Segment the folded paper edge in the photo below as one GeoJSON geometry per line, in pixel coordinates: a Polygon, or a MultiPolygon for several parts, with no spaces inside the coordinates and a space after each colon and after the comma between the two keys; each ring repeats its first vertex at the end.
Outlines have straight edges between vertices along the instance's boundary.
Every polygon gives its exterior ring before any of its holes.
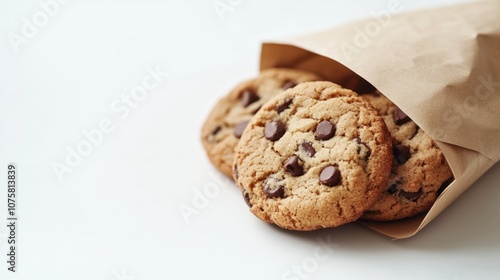
{"type": "MultiPolygon", "coordinates": [[[[343,63],[324,54],[316,52],[307,48],[284,40],[284,41],[263,42],[261,46],[260,65],[261,72],[263,69],[275,67],[287,67],[287,65],[283,65],[272,59],[265,53],[269,48],[276,47],[287,47],[289,51],[293,51],[299,58],[294,59],[289,67],[296,68],[292,66],[297,63],[306,60],[307,57],[311,58],[315,56],[319,56],[329,60],[344,67],[348,69],[358,76],[369,82],[364,76],[347,66],[343,63]],[[294,48],[296,50],[290,49],[290,48],[294,48]]],[[[449,144],[457,146],[462,147],[469,150],[473,150],[487,158],[491,160],[497,160],[484,154],[477,150],[471,147],[460,146],[456,143],[446,142],[449,144]]],[[[309,71],[314,72],[314,69],[308,69],[298,68],[300,69],[309,71]]],[[[417,125],[422,126],[418,122],[417,125]]],[[[320,75],[322,73],[315,73],[320,75]]]]}

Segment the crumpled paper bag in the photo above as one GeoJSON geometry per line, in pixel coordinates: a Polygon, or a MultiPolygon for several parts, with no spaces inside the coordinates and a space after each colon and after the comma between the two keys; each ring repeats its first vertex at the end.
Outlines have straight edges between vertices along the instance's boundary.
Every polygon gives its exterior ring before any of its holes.
{"type": "Polygon", "coordinates": [[[500,159],[500,1],[482,1],[474,3],[394,15],[388,10],[370,19],[351,23],[320,32],[263,43],[261,57],[261,69],[276,67],[287,67],[312,71],[332,81],[359,92],[368,91],[372,85],[389,98],[434,139],[442,150],[453,172],[455,179],[441,195],[427,213],[412,218],[394,222],[362,222],[367,226],[385,235],[398,239],[413,236],[431,221],[500,159]]]}

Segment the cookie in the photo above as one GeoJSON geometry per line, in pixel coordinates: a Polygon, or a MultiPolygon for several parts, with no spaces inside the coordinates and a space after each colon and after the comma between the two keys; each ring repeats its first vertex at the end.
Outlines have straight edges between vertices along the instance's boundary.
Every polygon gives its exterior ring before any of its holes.
{"type": "Polygon", "coordinates": [[[249,123],[235,150],[234,176],[252,213],[261,219],[287,229],[303,231],[334,227],[356,220],[369,207],[375,202],[386,187],[392,161],[392,147],[389,134],[383,120],[369,103],[352,91],[329,82],[306,82],[276,96],[262,107],[249,123]]]}
{"type": "Polygon", "coordinates": [[[208,156],[212,163],[221,171],[231,178],[231,167],[234,155],[234,149],[240,138],[248,122],[264,103],[277,94],[295,86],[297,84],[302,82],[320,80],[318,76],[312,73],[297,70],[276,68],[263,71],[257,78],[245,82],[239,85],[226,96],[221,99],[214,107],[202,128],[202,142],[208,156]]]}
{"type": "Polygon", "coordinates": [[[413,216],[429,210],[441,192],[453,179],[453,174],[443,154],[432,138],[416,125],[407,115],[377,90],[375,93],[362,96],[371,103],[383,118],[391,134],[393,145],[393,153],[392,168],[388,184],[380,199],[366,211],[362,218],[367,220],[378,221],[391,221],[413,216]]]}

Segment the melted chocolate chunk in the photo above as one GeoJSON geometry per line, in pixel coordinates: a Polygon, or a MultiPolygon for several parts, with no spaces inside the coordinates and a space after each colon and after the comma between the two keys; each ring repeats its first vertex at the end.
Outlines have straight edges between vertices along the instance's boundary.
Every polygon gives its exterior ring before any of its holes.
{"type": "Polygon", "coordinates": [[[234,134],[237,138],[241,138],[242,135],[244,130],[248,124],[250,122],[248,121],[243,121],[239,123],[234,127],[234,134]]]}
{"type": "Polygon", "coordinates": [[[401,125],[411,120],[399,107],[396,107],[393,113],[393,118],[394,120],[397,125],[401,125]]]}
{"type": "Polygon", "coordinates": [[[215,136],[217,134],[221,131],[222,127],[220,126],[215,127],[213,130],[212,129],[211,135],[215,136]]]}
{"type": "Polygon", "coordinates": [[[242,106],[245,107],[246,107],[260,99],[259,96],[252,90],[248,89],[242,92],[241,97],[242,106]]]}
{"type": "Polygon", "coordinates": [[[302,150],[303,148],[305,152],[309,157],[314,157],[314,156],[316,152],[312,145],[312,143],[307,141],[305,141],[301,143],[302,150]]]}
{"type": "Polygon", "coordinates": [[[284,103],[280,105],[276,105],[275,110],[279,113],[280,113],[289,108],[289,107],[292,103],[292,100],[291,99],[284,102],[284,103]]]}
{"type": "Polygon", "coordinates": [[[249,207],[252,207],[252,205],[250,201],[250,197],[248,193],[243,190],[242,189],[242,194],[244,199],[246,203],[249,207]]]}
{"type": "Polygon", "coordinates": [[[279,121],[273,121],[267,124],[266,123],[264,134],[265,132],[265,138],[272,141],[276,141],[280,139],[285,133],[286,131],[285,126],[282,121],[277,120],[279,121]]]}
{"type": "Polygon", "coordinates": [[[393,194],[397,192],[398,189],[396,184],[391,184],[389,188],[388,187],[387,191],[389,194],[393,194]]]}
{"type": "Polygon", "coordinates": [[[358,144],[358,153],[360,156],[363,155],[363,151],[364,152],[364,156],[363,157],[364,161],[367,161],[371,155],[371,150],[368,146],[368,145],[363,142],[362,141],[358,136],[356,139],[356,141],[358,144]]]}
{"type": "Polygon", "coordinates": [[[393,182],[387,190],[389,194],[394,194],[398,191],[399,187],[403,182],[403,178],[399,178],[393,182]]]}
{"type": "Polygon", "coordinates": [[[295,177],[303,175],[304,173],[303,169],[299,161],[301,160],[296,156],[294,155],[290,157],[284,162],[284,169],[291,174],[291,175],[295,177]]]}
{"type": "Polygon", "coordinates": [[[284,89],[284,90],[292,88],[296,86],[297,84],[296,82],[289,80],[288,80],[282,85],[282,89],[284,89]]]}
{"type": "Polygon", "coordinates": [[[327,140],[331,138],[335,135],[335,131],[336,129],[334,124],[329,121],[324,120],[317,125],[315,132],[315,137],[318,139],[323,140],[327,140]]]}
{"type": "Polygon", "coordinates": [[[394,157],[398,163],[402,165],[402,164],[406,163],[406,162],[411,156],[410,148],[404,145],[399,144],[394,146],[393,147],[393,153],[394,157]]]}
{"type": "Polygon", "coordinates": [[[414,201],[418,200],[420,198],[422,194],[422,190],[420,189],[419,191],[415,192],[407,192],[401,189],[398,195],[409,200],[414,201]]]}
{"type": "Polygon", "coordinates": [[[239,177],[239,174],[238,167],[239,166],[235,165],[233,170],[233,174],[236,181],[239,177]]]}
{"type": "Polygon", "coordinates": [[[337,185],[341,180],[341,172],[336,166],[332,165],[331,165],[324,167],[319,176],[319,181],[323,184],[331,187],[337,185]]]}
{"type": "Polygon", "coordinates": [[[285,192],[284,191],[284,186],[282,186],[275,178],[271,178],[266,181],[266,182],[263,188],[263,190],[267,197],[272,198],[280,198],[284,197],[285,192]]]}

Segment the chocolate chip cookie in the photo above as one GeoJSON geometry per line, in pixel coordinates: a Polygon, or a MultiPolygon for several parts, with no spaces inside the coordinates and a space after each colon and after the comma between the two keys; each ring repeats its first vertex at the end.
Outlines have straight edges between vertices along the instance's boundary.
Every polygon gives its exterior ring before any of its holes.
{"type": "Polygon", "coordinates": [[[231,177],[231,166],[233,161],[234,149],[245,128],[249,121],[265,102],[275,95],[295,86],[301,82],[321,80],[318,76],[312,73],[297,70],[276,68],[262,71],[262,73],[256,78],[243,83],[238,86],[216,104],[202,128],[202,142],[209,158],[213,164],[227,176],[231,177]]]}
{"type": "Polygon", "coordinates": [[[394,157],[389,182],[380,199],[363,214],[362,219],[377,221],[391,221],[413,216],[429,210],[441,191],[453,180],[453,175],[442,152],[431,138],[410,119],[407,115],[377,90],[372,94],[362,96],[371,103],[383,118],[392,136],[394,157]]]}
{"type": "Polygon", "coordinates": [[[249,123],[235,150],[234,176],[252,213],[261,219],[287,229],[307,231],[338,226],[355,220],[377,200],[386,187],[392,161],[392,147],[389,133],[383,120],[369,103],[352,91],[329,82],[306,82],[276,96],[267,103],[262,108],[249,123]]]}

